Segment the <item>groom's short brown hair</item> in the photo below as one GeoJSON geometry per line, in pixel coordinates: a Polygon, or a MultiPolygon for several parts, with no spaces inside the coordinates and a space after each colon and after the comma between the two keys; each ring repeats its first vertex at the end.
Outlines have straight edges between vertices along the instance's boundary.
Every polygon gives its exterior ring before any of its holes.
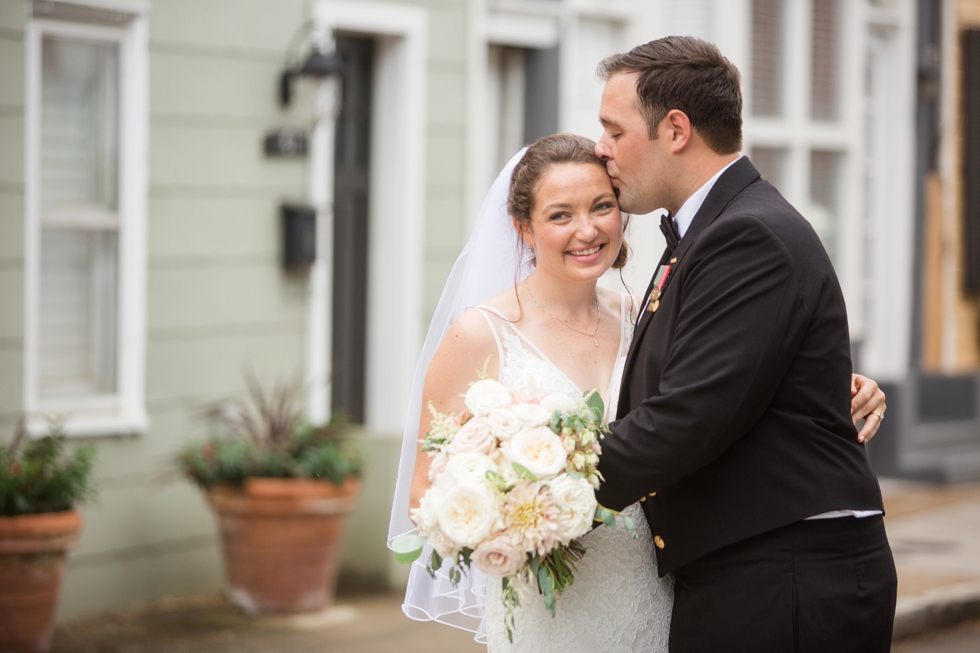
{"type": "Polygon", "coordinates": [[[656,138],[658,125],[670,110],[677,109],[685,113],[693,126],[711,149],[722,155],[741,150],[742,134],[742,102],[739,71],[719,50],[715,45],[701,39],[689,36],[669,36],[636,47],[628,52],[609,56],[598,65],[597,74],[603,81],[618,73],[638,73],[637,94],[641,109],[647,121],[650,138],[656,138]]]}

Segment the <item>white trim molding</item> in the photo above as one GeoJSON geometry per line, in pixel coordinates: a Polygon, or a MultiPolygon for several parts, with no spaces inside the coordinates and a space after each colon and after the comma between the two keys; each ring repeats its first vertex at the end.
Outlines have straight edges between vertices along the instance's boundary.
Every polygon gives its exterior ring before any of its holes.
{"type": "MultiPolygon", "coordinates": [[[[401,433],[414,369],[421,344],[422,328],[427,87],[428,69],[428,10],[397,3],[319,0],[313,4],[314,30],[327,36],[337,32],[357,33],[376,39],[371,132],[369,210],[368,277],[365,427],[372,433],[401,433]]],[[[320,120],[314,131],[311,150],[310,199],[318,209],[318,250],[311,276],[306,345],[307,410],[312,421],[324,421],[330,413],[329,363],[331,359],[330,316],[332,209],[333,120],[320,120]]]]}
{"type": "Polygon", "coordinates": [[[145,409],[147,210],[148,72],[147,3],[100,0],[73,0],[54,3],[55,7],[74,6],[84,9],[109,10],[125,14],[125,24],[111,27],[57,19],[29,17],[26,28],[25,173],[25,261],[24,410],[31,435],[46,432],[51,420],[59,420],[69,435],[86,436],[141,433],[149,428],[149,419],[145,409]],[[50,34],[119,44],[119,53],[118,252],[116,393],[70,399],[42,399],[39,395],[38,347],[41,237],[41,38],[50,34]]]}

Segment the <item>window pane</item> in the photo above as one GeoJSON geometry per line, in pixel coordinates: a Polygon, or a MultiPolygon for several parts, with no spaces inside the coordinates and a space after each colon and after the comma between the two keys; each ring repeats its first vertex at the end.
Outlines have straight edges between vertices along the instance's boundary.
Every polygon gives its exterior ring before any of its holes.
{"type": "Polygon", "coordinates": [[[763,178],[778,189],[782,189],[785,181],[784,168],[786,164],[787,150],[783,148],[761,147],[752,147],[751,152],[750,159],[760,173],[763,178]]]}
{"type": "Polygon", "coordinates": [[[814,120],[837,120],[839,115],[840,54],[841,10],[839,0],[813,0],[812,29],[812,64],[811,115],[814,120]]]}
{"type": "Polygon", "coordinates": [[[48,37],[44,37],[42,44],[41,185],[42,206],[44,210],[83,207],[115,211],[117,203],[117,169],[118,49],[116,45],[48,37]]]}
{"type": "Polygon", "coordinates": [[[810,222],[821,239],[831,258],[836,265],[838,253],[837,246],[838,221],[840,201],[840,178],[842,155],[838,152],[815,150],[811,152],[810,205],[805,216],[810,222]]]}
{"type": "Polygon", "coordinates": [[[782,100],[783,91],[782,72],[784,25],[784,0],[753,0],[752,7],[751,112],[754,116],[768,117],[781,116],[783,111],[782,100]]]}
{"type": "Polygon", "coordinates": [[[116,341],[117,238],[115,232],[44,229],[42,233],[41,255],[39,355],[39,395],[44,399],[115,391],[116,341]]]}

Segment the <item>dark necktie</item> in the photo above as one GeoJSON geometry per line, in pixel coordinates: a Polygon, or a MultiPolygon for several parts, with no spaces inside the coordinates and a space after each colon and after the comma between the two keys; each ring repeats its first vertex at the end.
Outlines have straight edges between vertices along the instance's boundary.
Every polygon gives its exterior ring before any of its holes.
{"type": "Polygon", "coordinates": [[[668,212],[662,216],[660,228],[664,235],[666,240],[667,248],[672,251],[674,250],[680,239],[680,236],[672,215],[668,212]]]}

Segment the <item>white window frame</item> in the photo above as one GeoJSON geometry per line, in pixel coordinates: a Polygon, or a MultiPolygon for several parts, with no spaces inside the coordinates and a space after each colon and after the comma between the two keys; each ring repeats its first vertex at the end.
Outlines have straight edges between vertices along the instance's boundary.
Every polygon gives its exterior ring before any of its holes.
{"type": "MultiPolygon", "coordinates": [[[[863,17],[855,2],[842,2],[839,42],[841,62],[839,72],[841,110],[837,121],[819,121],[811,118],[811,68],[812,0],[785,2],[784,26],[783,115],[779,117],[756,117],[751,114],[751,98],[746,95],[744,118],[744,152],[750,156],[753,147],[779,148],[786,151],[786,172],[780,192],[806,216],[810,200],[811,169],[810,154],[814,149],[841,153],[836,238],[835,264],[847,304],[852,341],[863,338],[864,322],[861,307],[860,236],[863,230],[859,208],[862,204],[861,169],[864,141],[861,120],[863,116],[861,74],[863,67],[852,63],[864,58],[863,17]]],[[[745,59],[740,68],[743,74],[743,94],[751,93],[751,3],[745,1],[745,59]]]]}
{"type": "Polygon", "coordinates": [[[787,150],[782,194],[806,216],[810,198],[810,150],[832,150],[842,154],[838,203],[836,269],[846,301],[852,343],[861,347],[860,370],[880,380],[902,379],[907,370],[911,274],[894,272],[912,269],[914,158],[914,99],[915,9],[912,0],[899,0],[890,8],[873,7],[868,0],[842,3],[840,43],[840,115],[836,122],[815,121],[811,117],[811,64],[810,55],[812,0],[786,1],[786,20],[783,116],[776,118],[751,116],[751,1],[738,0],[744,8],[743,47],[736,48],[733,60],[743,73],[744,115],[744,152],[750,156],[753,145],[787,150]],[[878,91],[890,102],[891,112],[879,111],[871,134],[864,125],[869,108],[863,79],[870,43],[870,30],[889,29],[895,61],[883,73],[883,88],[878,91]],[[869,188],[866,183],[868,169],[875,178],[889,181],[869,188]],[[869,159],[869,138],[875,151],[869,159]]]}
{"type": "Polygon", "coordinates": [[[131,18],[126,25],[114,27],[34,17],[27,20],[25,39],[26,58],[25,145],[25,259],[24,410],[29,434],[37,435],[48,430],[51,420],[58,420],[70,436],[86,436],[141,433],[150,426],[145,407],[147,159],[148,105],[147,4],[93,0],[69,3],[88,7],[126,12],[131,18]],[[40,270],[41,262],[41,71],[42,39],[48,35],[78,38],[119,44],[118,275],[116,393],[73,398],[40,399],[38,386],[40,270]]]}

